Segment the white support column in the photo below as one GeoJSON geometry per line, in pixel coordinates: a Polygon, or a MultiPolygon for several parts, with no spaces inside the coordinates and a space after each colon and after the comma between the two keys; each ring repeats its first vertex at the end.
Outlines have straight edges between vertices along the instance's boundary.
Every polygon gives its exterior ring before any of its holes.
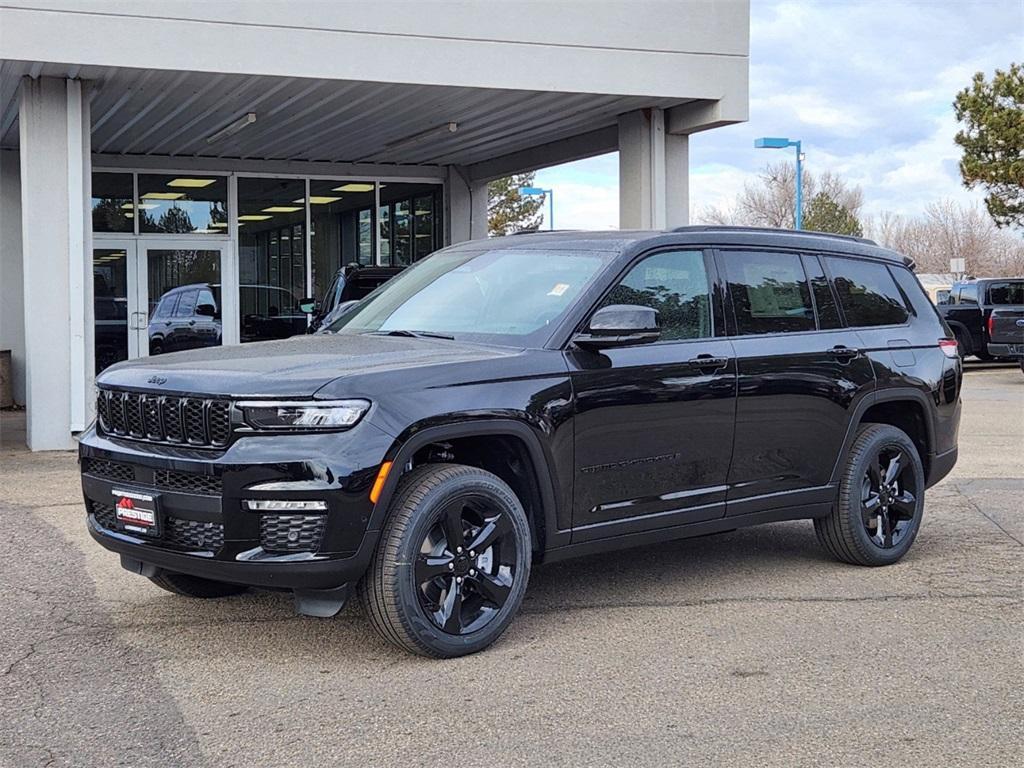
{"type": "Polygon", "coordinates": [[[58,450],[74,448],[72,433],[83,428],[89,416],[88,342],[92,325],[90,228],[87,212],[90,166],[88,99],[78,82],[52,78],[23,80],[19,115],[20,141],[26,365],[27,441],[31,450],[58,450]]]}
{"type": "Polygon", "coordinates": [[[620,193],[620,227],[624,229],[658,229],[685,224],[688,220],[688,137],[684,135],[670,135],[666,133],[665,115],[662,109],[645,109],[621,115],[618,122],[619,139],[620,193]]]}
{"type": "Polygon", "coordinates": [[[447,192],[446,196],[448,217],[447,236],[447,245],[468,240],[486,238],[488,234],[487,215],[487,183],[483,181],[471,181],[464,168],[450,165],[446,187],[447,192]]]}
{"type": "Polygon", "coordinates": [[[689,225],[689,135],[665,133],[665,228],[689,225]]]}

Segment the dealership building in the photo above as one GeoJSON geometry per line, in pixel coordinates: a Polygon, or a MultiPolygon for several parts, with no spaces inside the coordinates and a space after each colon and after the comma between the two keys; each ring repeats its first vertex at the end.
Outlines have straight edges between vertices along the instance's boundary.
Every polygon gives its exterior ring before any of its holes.
{"type": "Polygon", "coordinates": [[[177,318],[205,322],[220,344],[242,343],[282,335],[282,329],[306,323],[296,304],[301,296],[322,297],[339,269],[349,264],[403,266],[445,245],[487,235],[487,181],[618,150],[621,227],[658,228],[688,223],[689,134],[747,119],[749,9],[746,0],[712,2],[248,2],[233,0],[152,4],[112,0],[0,0],[0,349],[12,351],[14,400],[26,406],[26,439],[32,450],[68,449],[94,416],[94,375],[115,361],[171,351],[150,343],[150,326],[177,318]]]}

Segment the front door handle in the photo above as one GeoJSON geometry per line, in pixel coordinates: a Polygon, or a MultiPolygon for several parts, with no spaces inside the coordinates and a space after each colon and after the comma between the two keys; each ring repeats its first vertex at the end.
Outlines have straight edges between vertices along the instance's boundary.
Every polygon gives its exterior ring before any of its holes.
{"type": "Polygon", "coordinates": [[[842,361],[848,361],[860,356],[862,352],[858,349],[839,344],[828,350],[828,354],[842,361]]]}
{"type": "Polygon", "coordinates": [[[728,363],[728,358],[722,357],[716,357],[706,354],[702,354],[686,362],[688,366],[697,368],[703,370],[709,369],[716,370],[726,367],[728,363]]]}

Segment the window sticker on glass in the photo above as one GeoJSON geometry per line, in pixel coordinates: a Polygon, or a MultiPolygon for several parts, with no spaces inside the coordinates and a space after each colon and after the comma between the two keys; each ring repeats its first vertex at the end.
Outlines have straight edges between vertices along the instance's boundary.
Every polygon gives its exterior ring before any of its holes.
{"type": "Polygon", "coordinates": [[[547,295],[559,297],[563,295],[570,287],[570,285],[565,283],[557,283],[547,295]]]}

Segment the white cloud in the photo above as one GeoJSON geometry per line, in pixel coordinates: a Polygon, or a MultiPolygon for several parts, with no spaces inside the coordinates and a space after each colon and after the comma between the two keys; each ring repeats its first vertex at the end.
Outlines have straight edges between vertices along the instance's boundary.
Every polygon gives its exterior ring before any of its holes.
{"type": "MultiPolygon", "coordinates": [[[[788,136],[802,139],[810,171],[831,170],[863,188],[867,213],[891,210],[910,215],[918,214],[928,203],[948,197],[963,202],[980,201],[982,192],[963,189],[957,169],[959,151],[952,140],[957,128],[951,105],[957,91],[967,86],[974,72],[1005,68],[1024,52],[1024,4],[1019,0],[993,0],[971,3],[947,2],[771,2],[754,0],[751,7],[750,122],[694,135],[691,141],[691,211],[729,204],[747,180],[752,180],[767,162],[791,161],[792,152],[753,150],[753,139],[759,136],[788,136]]],[[[614,154],[538,172],[538,184],[556,189],[556,225],[602,229],[618,224],[617,160],[614,154]]]]}

